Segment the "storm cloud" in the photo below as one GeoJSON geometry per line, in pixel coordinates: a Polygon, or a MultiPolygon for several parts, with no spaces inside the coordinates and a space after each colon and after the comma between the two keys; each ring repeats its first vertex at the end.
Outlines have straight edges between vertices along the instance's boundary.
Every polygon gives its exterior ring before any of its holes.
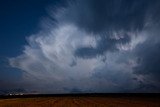
{"type": "Polygon", "coordinates": [[[160,43],[159,34],[160,22],[159,10],[160,2],[157,0],[154,1],[148,0],[76,0],[74,1],[68,1],[67,5],[63,7],[59,7],[53,10],[49,8],[49,16],[41,22],[42,28],[38,33],[34,34],[27,38],[28,44],[24,46],[23,54],[9,59],[10,65],[23,71],[24,71],[24,75],[23,79],[35,85],[31,87],[45,93],[61,93],[72,92],[75,90],[79,92],[131,92],[136,90],[136,92],[148,92],[148,90],[143,88],[153,85],[155,87],[149,91],[157,92],[157,88],[160,88],[158,83],[160,74],[158,64],[160,59],[159,56],[160,43]],[[48,88],[43,89],[44,85],[48,88]],[[145,87],[139,88],[141,86],[145,86],[145,87]]]}
{"type": "Polygon", "coordinates": [[[153,25],[155,26],[150,29],[149,29],[147,34],[148,36],[147,40],[142,44],[137,45],[136,49],[135,50],[135,54],[136,58],[137,66],[134,67],[133,70],[134,68],[134,73],[138,75],[140,75],[146,77],[148,82],[152,82],[151,83],[156,85],[158,88],[160,84],[159,85],[160,78],[159,80],[160,76],[159,66],[160,56],[159,58],[160,50],[160,40],[159,36],[160,34],[159,29],[158,31],[159,26],[153,25]]]}
{"type": "Polygon", "coordinates": [[[86,58],[89,58],[94,57],[98,55],[101,55],[108,51],[112,51],[117,50],[116,44],[124,44],[130,42],[131,35],[132,36],[141,31],[146,27],[148,22],[150,19],[150,17],[155,17],[155,14],[152,13],[152,11],[156,11],[159,9],[152,10],[154,6],[158,3],[158,1],[142,0],[139,1],[135,0],[131,1],[125,0],[116,0],[118,1],[112,0],[103,0],[99,1],[95,0],[80,0],[82,1],[77,1],[73,6],[72,2],[69,6],[68,9],[63,10],[62,15],[56,15],[60,17],[56,18],[61,22],[72,23],[79,27],[81,29],[87,32],[96,34],[98,35],[91,35],[100,37],[100,40],[97,41],[97,46],[93,48],[94,47],[82,47],[76,50],[75,52],[75,56],[86,58]]]}

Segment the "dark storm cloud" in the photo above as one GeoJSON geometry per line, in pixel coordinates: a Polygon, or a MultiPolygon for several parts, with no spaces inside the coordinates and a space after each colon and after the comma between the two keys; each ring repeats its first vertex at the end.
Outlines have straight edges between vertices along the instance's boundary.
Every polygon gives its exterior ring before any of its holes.
{"type": "Polygon", "coordinates": [[[32,84],[32,89],[36,89],[42,92],[54,93],[77,92],[142,92],[155,91],[157,88],[159,80],[159,68],[158,64],[160,59],[159,56],[159,47],[160,43],[159,34],[160,23],[159,19],[160,2],[157,0],[154,1],[148,0],[80,0],[71,1],[66,7],[58,7],[57,12],[51,10],[49,18],[53,17],[54,20],[42,20],[42,30],[36,34],[32,35],[28,38],[28,45],[24,46],[23,53],[15,57],[9,59],[11,66],[25,71],[23,79],[32,84]],[[55,23],[53,25],[49,22],[55,23]],[[25,74],[31,74],[28,76],[25,74]]]}
{"type": "Polygon", "coordinates": [[[75,56],[86,58],[91,58],[95,56],[104,54],[107,51],[112,51],[117,50],[115,45],[120,44],[118,43],[122,41],[120,38],[119,40],[111,38],[114,34],[123,31],[122,37],[123,35],[124,42],[123,40],[123,44],[130,42],[130,38],[131,34],[129,37],[126,33],[131,32],[135,33],[141,31],[145,26],[150,17],[154,17],[157,12],[157,8],[153,9],[155,6],[158,7],[157,4],[159,4],[159,1],[143,0],[80,0],[76,1],[75,5],[71,5],[65,14],[65,19],[63,19],[63,21],[65,20],[66,21],[74,24],[83,30],[84,30],[91,33],[97,34],[96,36],[102,37],[101,38],[101,40],[96,44],[99,45],[95,48],[91,47],[81,47],[75,51],[75,56]]]}
{"type": "Polygon", "coordinates": [[[118,30],[122,29],[129,30],[141,30],[145,24],[147,12],[156,2],[155,1],[147,0],[103,0],[78,0],[76,5],[72,6],[67,14],[69,18],[67,19],[74,23],[78,26],[87,31],[93,32],[96,33],[103,32],[107,30],[118,30]]]}
{"type": "Polygon", "coordinates": [[[158,25],[157,27],[159,28],[156,28],[154,27],[153,31],[152,29],[150,34],[149,32],[149,36],[148,38],[143,44],[139,44],[136,49],[135,52],[136,50],[135,54],[137,58],[137,64],[138,64],[134,69],[134,73],[138,75],[147,75],[152,77],[151,81],[153,80],[157,82],[160,82],[160,65],[159,67],[160,61],[160,33],[158,29],[160,28],[158,25]]]}

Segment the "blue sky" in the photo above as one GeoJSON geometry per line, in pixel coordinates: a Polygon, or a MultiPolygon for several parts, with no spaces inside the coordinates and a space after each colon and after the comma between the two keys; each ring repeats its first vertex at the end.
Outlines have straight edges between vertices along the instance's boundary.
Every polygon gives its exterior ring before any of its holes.
{"type": "Polygon", "coordinates": [[[0,67],[0,94],[16,91],[46,93],[59,93],[86,92],[90,93],[99,92],[159,92],[160,88],[160,69],[159,65],[160,61],[160,40],[159,36],[160,20],[159,12],[160,8],[160,2],[157,0],[153,1],[149,0],[135,0],[131,1],[127,0],[33,0],[14,0],[16,1],[8,0],[0,0],[0,11],[1,15],[0,20],[0,67]]]}
{"type": "Polygon", "coordinates": [[[1,15],[0,19],[1,27],[1,37],[0,46],[1,50],[0,51],[1,55],[5,56],[8,55],[10,56],[17,55],[18,51],[19,53],[23,47],[24,43],[25,45],[26,43],[25,37],[37,32],[39,28],[39,26],[38,25],[41,20],[41,18],[45,17],[47,14],[47,6],[54,5],[58,5],[60,2],[60,0],[39,0],[37,3],[37,0],[31,1],[33,0],[27,0],[23,1],[19,0],[11,1],[13,0],[1,0],[0,3],[0,7],[1,15]]]}

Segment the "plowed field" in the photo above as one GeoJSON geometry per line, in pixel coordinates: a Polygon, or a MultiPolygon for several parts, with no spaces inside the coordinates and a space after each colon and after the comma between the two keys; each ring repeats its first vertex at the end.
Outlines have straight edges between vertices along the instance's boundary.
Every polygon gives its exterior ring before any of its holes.
{"type": "Polygon", "coordinates": [[[0,107],[160,107],[160,103],[159,99],[149,98],[135,98],[131,97],[127,98],[121,98],[103,97],[50,97],[42,98],[39,97],[35,98],[18,98],[4,99],[0,99],[0,107]]]}

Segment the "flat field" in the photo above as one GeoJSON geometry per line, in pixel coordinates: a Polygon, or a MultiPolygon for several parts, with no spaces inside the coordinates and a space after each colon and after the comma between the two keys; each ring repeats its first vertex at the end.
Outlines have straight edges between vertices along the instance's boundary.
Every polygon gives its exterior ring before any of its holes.
{"type": "Polygon", "coordinates": [[[83,96],[64,96],[58,97],[54,96],[56,97],[43,97],[25,98],[9,98],[5,99],[1,98],[0,101],[0,107],[160,107],[160,99],[158,98],[149,98],[125,97],[103,97],[95,96],[97,97],[83,96]]]}

